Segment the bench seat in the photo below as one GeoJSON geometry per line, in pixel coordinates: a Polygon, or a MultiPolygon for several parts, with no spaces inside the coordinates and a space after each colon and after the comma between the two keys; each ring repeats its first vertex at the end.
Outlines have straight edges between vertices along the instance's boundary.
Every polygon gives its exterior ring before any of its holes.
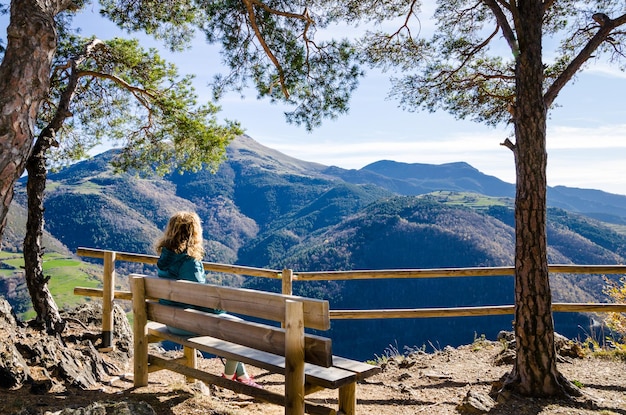
{"type": "MultiPolygon", "coordinates": [[[[170,333],[165,325],[157,322],[149,322],[147,326],[149,335],[165,340],[171,341],[184,346],[228,359],[232,359],[267,370],[273,373],[285,374],[285,357],[266,352],[208,336],[183,336],[170,333]]],[[[336,358],[340,366],[323,367],[305,362],[305,370],[306,384],[320,386],[324,388],[335,389],[358,380],[362,377],[370,376],[380,370],[378,367],[347,359],[333,356],[333,362],[336,358]],[[342,362],[345,368],[352,366],[353,370],[366,369],[365,374],[346,369],[341,367],[342,362]]]]}

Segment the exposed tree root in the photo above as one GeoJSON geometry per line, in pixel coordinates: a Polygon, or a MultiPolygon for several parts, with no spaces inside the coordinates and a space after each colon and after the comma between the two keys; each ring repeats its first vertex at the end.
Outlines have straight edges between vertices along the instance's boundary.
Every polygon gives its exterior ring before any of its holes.
{"type": "MultiPolygon", "coordinates": [[[[546,393],[542,391],[529,392],[525,390],[522,390],[519,376],[513,370],[505,374],[497,381],[493,383],[490,393],[491,397],[498,402],[508,400],[513,394],[518,396],[540,398],[561,398],[574,401],[580,404],[580,400],[574,398],[586,398],[582,390],[570,381],[558,371],[556,377],[557,390],[553,393],[546,393]]],[[[594,399],[588,397],[583,401],[587,404],[594,399]]]]}

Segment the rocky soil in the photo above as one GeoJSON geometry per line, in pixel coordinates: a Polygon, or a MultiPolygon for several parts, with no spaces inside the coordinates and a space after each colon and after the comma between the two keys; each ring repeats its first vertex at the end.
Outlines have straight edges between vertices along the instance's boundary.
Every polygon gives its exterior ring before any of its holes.
{"type": "MultiPolygon", "coordinates": [[[[380,361],[383,371],[357,386],[358,414],[395,415],[431,414],[440,415],[470,413],[548,415],[581,414],[626,415],[626,361],[617,359],[595,357],[569,342],[564,342],[558,370],[579,387],[584,395],[570,399],[533,399],[512,395],[502,396],[495,402],[488,396],[494,385],[510,368],[511,353],[505,340],[495,341],[480,339],[470,345],[454,348],[447,347],[435,353],[414,352],[408,355],[385,354],[380,361]]],[[[84,372],[97,381],[91,385],[69,379],[58,366],[41,358],[36,363],[30,356],[22,357],[29,365],[28,375],[15,385],[0,387],[0,415],[136,414],[181,415],[276,415],[285,413],[282,407],[260,402],[224,389],[199,383],[186,384],[184,376],[165,371],[151,373],[149,386],[134,389],[132,382],[132,359],[119,345],[113,353],[96,353],[100,358],[82,360],[84,372]],[[76,408],[90,408],[91,412],[81,409],[76,408]],[[103,370],[94,370],[97,365],[103,370]]],[[[61,342],[67,349],[89,356],[98,345],[95,326],[73,317],[61,342]]],[[[268,389],[281,391],[283,378],[249,366],[249,371],[255,375],[256,381],[268,389]]],[[[11,335],[24,343],[41,344],[40,333],[25,326],[11,335]]],[[[311,402],[336,406],[336,391],[322,391],[308,396],[311,402]]],[[[200,365],[218,375],[222,368],[220,359],[203,359],[200,365]]],[[[8,332],[0,333],[0,344],[6,343],[8,332]]],[[[30,350],[22,345],[18,350],[30,350]]]]}

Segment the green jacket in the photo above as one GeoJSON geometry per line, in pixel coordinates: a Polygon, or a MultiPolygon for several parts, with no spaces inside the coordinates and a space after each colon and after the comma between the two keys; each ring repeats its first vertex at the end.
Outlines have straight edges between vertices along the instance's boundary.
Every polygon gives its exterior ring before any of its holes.
{"type": "MultiPolygon", "coordinates": [[[[194,282],[206,283],[206,278],[202,262],[190,256],[185,252],[177,254],[166,248],[162,248],[160,257],[157,262],[158,273],[158,277],[163,278],[182,280],[186,280],[194,282]]],[[[210,308],[194,306],[192,308],[199,310],[217,314],[221,314],[225,311],[210,308]]],[[[158,300],[163,304],[167,304],[182,307],[190,307],[189,305],[177,302],[166,300],[158,300]]]]}
{"type": "Polygon", "coordinates": [[[196,281],[202,283],[206,283],[206,279],[203,267],[201,261],[195,259],[187,254],[186,252],[178,254],[175,253],[166,248],[162,248],[161,255],[157,262],[158,276],[162,278],[176,279],[192,281],[196,281]]]}

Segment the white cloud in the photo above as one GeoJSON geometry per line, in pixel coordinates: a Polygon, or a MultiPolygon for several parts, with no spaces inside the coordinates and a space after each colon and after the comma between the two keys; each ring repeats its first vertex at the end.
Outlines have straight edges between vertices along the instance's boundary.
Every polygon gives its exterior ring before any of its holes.
{"type": "Polygon", "coordinates": [[[626,79],[626,72],[620,69],[615,65],[611,65],[605,62],[600,62],[589,67],[585,72],[588,74],[595,74],[609,77],[613,78],[626,79]]]}
{"type": "Polygon", "coordinates": [[[502,135],[492,131],[492,134],[463,134],[459,133],[437,137],[399,140],[394,138],[383,140],[364,140],[357,143],[328,140],[293,140],[259,139],[263,144],[296,158],[349,169],[359,169],[370,163],[381,160],[391,160],[410,163],[440,164],[465,161],[486,174],[495,175],[509,182],[514,181],[514,170],[512,153],[500,144],[503,140],[502,135]]]}
{"type": "Polygon", "coordinates": [[[587,128],[562,126],[549,127],[548,131],[547,146],[548,150],[579,149],[626,149],[626,124],[617,124],[591,128],[587,128]]]}

